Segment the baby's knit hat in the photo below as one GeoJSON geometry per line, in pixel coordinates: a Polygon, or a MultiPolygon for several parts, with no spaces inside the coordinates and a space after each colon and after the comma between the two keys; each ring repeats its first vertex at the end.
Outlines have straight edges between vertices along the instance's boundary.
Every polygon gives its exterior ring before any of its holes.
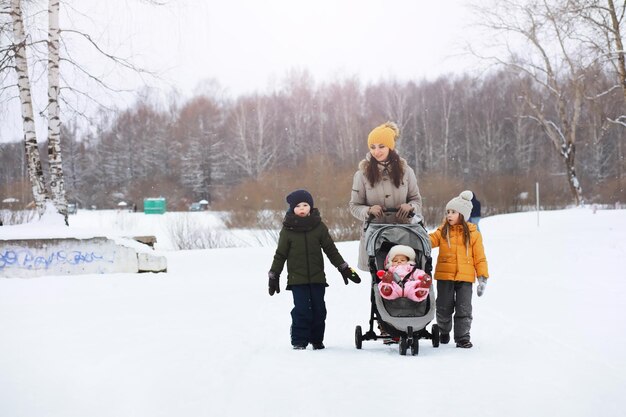
{"type": "Polygon", "coordinates": [[[466,190],[461,192],[459,196],[454,198],[447,203],[446,207],[446,211],[450,209],[461,213],[466,221],[469,219],[472,209],[473,205],[471,201],[473,196],[473,192],[466,190]]]}
{"type": "Polygon", "coordinates": [[[391,262],[396,255],[403,255],[407,257],[410,262],[415,262],[416,255],[414,249],[408,246],[404,245],[394,245],[389,251],[386,260],[386,266],[387,270],[391,266],[391,262]]]}
{"type": "Polygon", "coordinates": [[[368,136],[368,147],[374,144],[382,144],[389,148],[389,149],[394,150],[395,146],[395,142],[399,135],[399,128],[395,123],[391,122],[387,122],[379,126],[378,126],[371,131],[368,136]]]}
{"type": "Polygon", "coordinates": [[[314,204],[312,195],[307,191],[303,189],[299,189],[292,192],[286,197],[286,201],[289,205],[289,209],[292,213],[295,207],[300,203],[304,202],[308,203],[311,208],[313,208],[314,204]]]}

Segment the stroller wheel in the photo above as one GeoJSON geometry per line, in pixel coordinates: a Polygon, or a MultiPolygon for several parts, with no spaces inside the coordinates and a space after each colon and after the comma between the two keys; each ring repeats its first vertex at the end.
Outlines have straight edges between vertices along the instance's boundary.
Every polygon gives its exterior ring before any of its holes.
{"type": "Polygon", "coordinates": [[[406,355],[407,349],[407,338],[403,336],[401,338],[399,342],[399,354],[402,355],[406,355]]]}
{"type": "Polygon", "coordinates": [[[361,326],[356,326],[355,333],[355,344],[357,349],[361,349],[362,348],[362,344],[363,338],[362,330],[361,326]]]}
{"type": "Polygon", "coordinates": [[[432,344],[435,348],[439,347],[440,341],[440,333],[439,328],[437,324],[433,324],[431,328],[432,338],[432,344]]]}
{"type": "Polygon", "coordinates": [[[418,354],[419,348],[418,342],[419,338],[419,333],[413,331],[413,327],[408,325],[407,330],[408,346],[411,350],[411,354],[414,356],[418,354]]]}
{"type": "Polygon", "coordinates": [[[414,356],[418,355],[419,351],[419,339],[417,338],[413,338],[411,346],[411,354],[414,356]]]}

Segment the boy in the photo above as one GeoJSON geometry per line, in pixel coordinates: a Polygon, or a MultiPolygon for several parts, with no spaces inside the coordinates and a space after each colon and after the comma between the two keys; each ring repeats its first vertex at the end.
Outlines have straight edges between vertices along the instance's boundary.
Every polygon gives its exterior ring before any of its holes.
{"type": "Polygon", "coordinates": [[[328,231],[327,227],[321,220],[320,212],[314,206],[313,198],[308,191],[301,189],[289,194],[286,198],[289,208],[285,216],[273,262],[268,274],[269,280],[268,284],[270,296],[280,292],[279,277],[286,261],[288,274],[287,281],[287,289],[292,291],[295,306],[292,310],[291,342],[294,349],[304,350],[310,342],[315,350],[324,349],[323,341],[325,328],[326,308],[324,299],[326,282],[322,249],[333,265],[337,267],[347,285],[349,280],[359,284],[361,280],[357,273],[346,263],[338,251],[328,231]]]}

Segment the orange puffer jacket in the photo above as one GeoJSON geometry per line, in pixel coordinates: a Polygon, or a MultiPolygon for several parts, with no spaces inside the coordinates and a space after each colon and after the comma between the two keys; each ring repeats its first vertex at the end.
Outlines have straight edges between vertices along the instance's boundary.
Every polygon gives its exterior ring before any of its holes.
{"type": "Polygon", "coordinates": [[[433,248],[439,247],[439,254],[437,260],[435,274],[435,279],[440,280],[446,280],[474,282],[477,276],[482,276],[488,278],[488,268],[481,235],[474,224],[468,223],[470,234],[470,249],[466,247],[463,236],[463,229],[462,225],[456,225],[451,227],[448,239],[442,237],[442,231],[443,225],[430,234],[430,240],[433,248]]]}

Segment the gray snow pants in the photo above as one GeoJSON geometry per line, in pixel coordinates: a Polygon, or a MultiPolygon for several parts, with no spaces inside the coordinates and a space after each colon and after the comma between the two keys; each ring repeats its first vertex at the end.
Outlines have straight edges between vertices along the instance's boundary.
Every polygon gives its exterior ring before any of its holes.
{"type": "Polygon", "coordinates": [[[470,331],[472,320],[472,306],[471,302],[472,296],[472,283],[460,281],[437,280],[436,317],[437,323],[442,333],[450,333],[452,329],[452,316],[454,312],[454,339],[456,343],[462,340],[470,340],[470,331]]]}

